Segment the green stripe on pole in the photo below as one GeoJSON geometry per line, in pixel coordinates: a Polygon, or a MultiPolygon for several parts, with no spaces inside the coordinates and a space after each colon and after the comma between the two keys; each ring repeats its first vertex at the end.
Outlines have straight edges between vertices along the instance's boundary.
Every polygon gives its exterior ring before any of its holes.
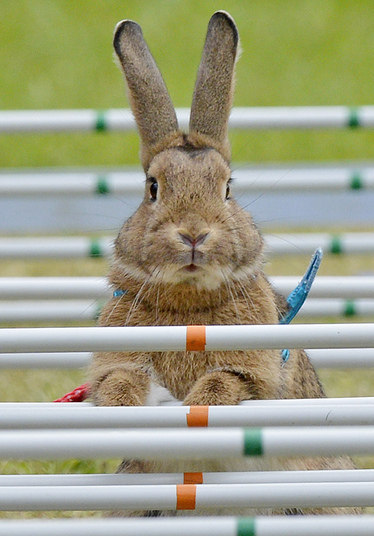
{"type": "Polygon", "coordinates": [[[354,107],[349,109],[348,124],[349,127],[352,128],[356,128],[360,126],[359,111],[357,108],[354,107]]]}
{"type": "Polygon", "coordinates": [[[103,131],[107,130],[106,112],[102,111],[97,111],[97,113],[95,125],[95,130],[99,132],[103,132],[103,131]]]}
{"type": "Polygon", "coordinates": [[[333,236],[331,240],[330,249],[330,253],[335,254],[340,254],[344,251],[343,250],[341,239],[339,236],[333,236]]]}
{"type": "Polygon", "coordinates": [[[357,313],[356,309],[355,302],[351,300],[347,300],[345,304],[344,312],[344,316],[351,317],[356,315],[357,313]]]}
{"type": "Polygon", "coordinates": [[[258,456],[263,454],[262,439],[262,430],[259,428],[244,428],[244,455],[249,456],[258,456]]]}
{"type": "Polygon", "coordinates": [[[103,303],[99,303],[98,305],[97,303],[97,307],[95,312],[94,319],[96,321],[98,320],[104,305],[103,303]]]}
{"type": "Polygon", "coordinates": [[[94,258],[98,258],[103,256],[103,255],[99,241],[95,239],[92,239],[90,243],[89,256],[94,258]]]}
{"type": "Polygon", "coordinates": [[[239,518],[237,521],[237,536],[256,536],[255,525],[255,518],[247,517],[245,518],[239,518]]]}
{"type": "Polygon", "coordinates": [[[357,190],[362,189],[364,185],[363,184],[362,175],[358,172],[354,172],[351,177],[350,182],[350,188],[354,190],[357,190]]]}
{"type": "Polygon", "coordinates": [[[104,195],[110,193],[110,188],[106,177],[104,176],[99,176],[97,179],[96,187],[95,192],[98,194],[104,195]]]}

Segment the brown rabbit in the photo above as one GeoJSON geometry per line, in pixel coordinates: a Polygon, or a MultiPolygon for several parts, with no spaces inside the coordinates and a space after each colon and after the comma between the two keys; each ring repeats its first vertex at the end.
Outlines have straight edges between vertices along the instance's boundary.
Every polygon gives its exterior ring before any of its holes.
{"type": "MultiPolygon", "coordinates": [[[[203,324],[277,324],[284,307],[263,273],[263,239],[249,214],[232,199],[230,189],[230,149],[228,137],[228,122],[233,95],[234,71],[238,47],[238,33],[233,19],[225,11],[218,11],[211,17],[193,97],[188,135],[179,130],[175,112],[163,80],[144,40],[141,29],[134,21],[126,20],[116,25],[114,47],[127,81],[130,102],[141,137],[141,159],[146,175],[145,195],[140,207],[122,228],[116,240],[114,258],[109,280],[114,290],[121,289],[120,296],[111,299],[102,311],[99,322],[103,326],[138,326],[203,324]]],[[[108,406],[157,404],[167,391],[186,405],[233,405],[247,399],[307,398],[325,396],[316,374],[304,351],[292,350],[284,367],[279,350],[253,350],[249,351],[123,353],[95,353],[91,373],[92,394],[95,404],[108,406]]],[[[249,470],[253,468],[314,468],[351,467],[350,460],[275,460],[256,462],[248,460],[170,462],[124,462],[120,470],[150,472],[225,470],[249,470]]]]}

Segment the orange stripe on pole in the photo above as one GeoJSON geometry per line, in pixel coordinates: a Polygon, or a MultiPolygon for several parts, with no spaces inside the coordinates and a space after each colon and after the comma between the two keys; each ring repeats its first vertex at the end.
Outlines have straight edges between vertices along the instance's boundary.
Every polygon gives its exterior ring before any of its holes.
{"type": "Polygon", "coordinates": [[[176,506],[177,510],[194,510],[196,506],[196,485],[192,484],[185,484],[176,486],[177,500],[176,506]]]}
{"type": "Polygon", "coordinates": [[[197,326],[187,326],[186,343],[186,351],[204,351],[206,343],[206,326],[201,326],[195,325],[197,326]]]}
{"type": "Polygon", "coordinates": [[[207,427],[208,425],[209,406],[190,406],[190,412],[186,416],[187,421],[187,425],[191,427],[207,427]]]}
{"type": "Polygon", "coordinates": [[[184,473],[184,484],[203,484],[203,473],[201,472],[188,472],[184,473]]]}

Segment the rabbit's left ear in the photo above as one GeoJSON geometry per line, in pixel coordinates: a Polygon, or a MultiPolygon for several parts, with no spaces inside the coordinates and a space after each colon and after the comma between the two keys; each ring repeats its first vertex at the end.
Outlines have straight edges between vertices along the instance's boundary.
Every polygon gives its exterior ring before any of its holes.
{"type": "Polygon", "coordinates": [[[192,139],[196,135],[218,150],[228,161],[230,158],[230,149],[228,137],[228,121],[232,102],[234,83],[234,71],[239,39],[235,23],[229,14],[223,11],[218,11],[211,17],[208,27],[206,39],[196,81],[191,109],[190,124],[190,135],[192,139]]]}

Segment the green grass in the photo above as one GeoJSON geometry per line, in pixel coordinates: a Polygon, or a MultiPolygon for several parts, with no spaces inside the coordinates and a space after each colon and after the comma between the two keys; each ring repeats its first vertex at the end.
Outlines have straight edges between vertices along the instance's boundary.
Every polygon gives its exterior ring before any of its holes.
{"type": "MultiPolygon", "coordinates": [[[[212,12],[217,9],[226,9],[234,16],[239,28],[243,52],[237,68],[236,105],[356,105],[372,103],[373,72],[371,52],[374,48],[371,1],[307,0],[265,1],[215,0],[179,0],[139,1],[97,0],[68,2],[64,0],[2,0],[2,28],[0,109],[102,108],[127,106],[122,78],[112,59],[112,32],[117,21],[127,17],[138,21],[164,76],[176,106],[189,106],[207,24],[212,12]]],[[[0,166],[111,165],[138,163],[138,141],[134,134],[106,134],[15,135],[0,138],[0,166]]],[[[374,158],[373,131],[349,131],[232,133],[234,160],[244,161],[364,159],[374,158]]]]}
{"type": "MultiPolygon", "coordinates": [[[[220,0],[158,0],[125,0],[77,0],[70,2],[63,0],[1,0],[2,26],[0,57],[1,74],[0,109],[106,108],[127,106],[122,77],[112,59],[112,32],[117,21],[127,17],[138,21],[163,74],[176,106],[189,106],[209,16],[217,9],[226,9],[234,16],[239,28],[243,52],[238,64],[235,106],[298,105],[354,105],[373,104],[374,73],[372,67],[372,53],[374,49],[373,8],[371,0],[303,0],[265,0],[220,0]]],[[[15,167],[138,164],[138,139],[135,133],[71,134],[0,136],[0,167],[15,167]]],[[[240,162],[297,161],[367,160],[374,158],[374,132],[359,130],[342,131],[232,132],[233,161],[240,162]]],[[[0,371],[0,401],[50,401],[85,381],[85,371],[0,371]]],[[[59,261],[12,261],[0,263],[0,276],[83,276],[104,274],[107,268],[104,260],[59,261]]],[[[0,473],[106,472],[115,470],[115,461],[73,461],[59,462],[0,462],[0,473]]],[[[373,395],[374,371],[320,371],[328,396],[373,395]]],[[[323,261],[321,275],[346,275],[374,271],[374,257],[327,257],[323,261]]],[[[269,274],[303,274],[308,261],[305,257],[274,258],[267,268],[269,274]]],[[[359,459],[360,466],[373,467],[373,459],[359,459]]],[[[21,517],[17,514],[0,514],[0,517],[21,517]]],[[[29,516],[52,516],[36,513],[29,516]]]]}

